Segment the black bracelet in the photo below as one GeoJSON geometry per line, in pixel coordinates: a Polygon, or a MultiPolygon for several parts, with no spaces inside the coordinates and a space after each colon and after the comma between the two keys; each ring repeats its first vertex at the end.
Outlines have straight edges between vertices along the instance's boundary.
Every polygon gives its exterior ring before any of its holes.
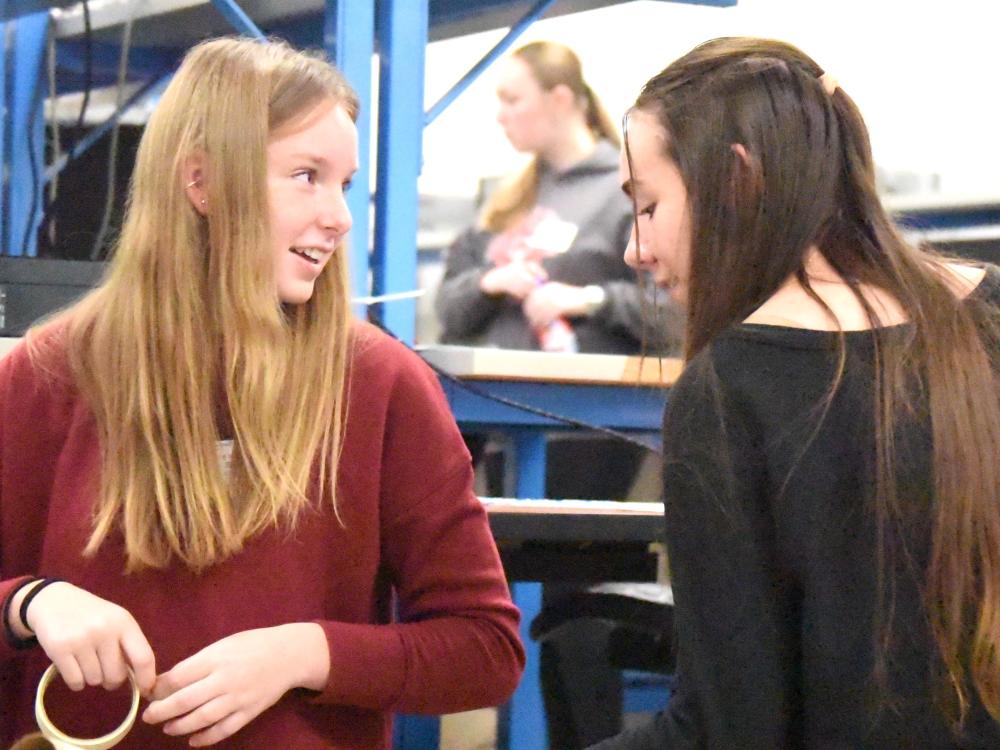
{"type": "Polygon", "coordinates": [[[4,602],[3,608],[0,617],[6,641],[13,649],[22,649],[30,647],[36,643],[36,639],[32,637],[25,639],[20,638],[14,633],[9,620],[12,603],[14,598],[19,591],[25,587],[38,582],[43,579],[36,577],[31,577],[26,581],[13,589],[8,595],[4,602]]]}
{"type": "Polygon", "coordinates": [[[39,592],[51,584],[63,582],[62,579],[54,578],[45,578],[26,594],[21,603],[19,613],[20,620],[25,629],[33,633],[33,629],[29,625],[26,618],[29,605],[39,592]]]}

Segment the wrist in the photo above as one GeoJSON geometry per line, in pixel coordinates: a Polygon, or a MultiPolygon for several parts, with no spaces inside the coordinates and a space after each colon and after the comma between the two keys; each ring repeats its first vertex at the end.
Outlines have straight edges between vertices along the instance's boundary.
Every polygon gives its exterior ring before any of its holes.
{"type": "Polygon", "coordinates": [[[289,648],[290,664],[296,665],[292,670],[292,688],[305,688],[321,692],[326,687],[330,669],[329,649],[325,630],[316,622],[302,622],[279,626],[279,633],[282,640],[289,648]]]}
{"type": "Polygon", "coordinates": [[[494,281],[495,276],[493,272],[496,270],[492,268],[483,273],[480,277],[479,282],[479,290],[484,294],[491,297],[502,295],[502,291],[495,288],[494,281]]]}
{"type": "Polygon", "coordinates": [[[603,286],[597,285],[588,285],[583,287],[581,293],[583,300],[583,315],[587,317],[593,316],[605,303],[607,298],[607,294],[603,286]]]}

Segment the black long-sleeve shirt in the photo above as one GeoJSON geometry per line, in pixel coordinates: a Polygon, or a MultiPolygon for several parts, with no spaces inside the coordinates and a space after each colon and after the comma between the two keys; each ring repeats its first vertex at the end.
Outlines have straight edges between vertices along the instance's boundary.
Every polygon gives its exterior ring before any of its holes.
{"type": "MultiPolygon", "coordinates": [[[[664,420],[666,528],[673,590],[678,687],[669,705],[650,725],[596,745],[592,750],[657,750],[672,748],[803,748],[819,750],[870,748],[1000,748],[1000,730],[975,698],[963,731],[956,735],[935,701],[941,667],[920,594],[930,550],[932,510],[931,443],[925,405],[916,397],[911,415],[896,425],[898,495],[906,510],[886,567],[894,604],[885,688],[874,678],[878,606],[876,528],[873,509],[874,463],[872,333],[845,333],[848,359],[844,378],[823,416],[823,407],[836,366],[837,334],[772,326],[738,325],[726,332],[691,362],[672,392],[664,420]],[[909,565],[900,545],[905,543],[913,561],[909,565]]],[[[1000,272],[992,267],[966,303],[1000,306],[1000,272]]],[[[910,325],[882,329],[887,336],[906,336],[910,325]]]]}

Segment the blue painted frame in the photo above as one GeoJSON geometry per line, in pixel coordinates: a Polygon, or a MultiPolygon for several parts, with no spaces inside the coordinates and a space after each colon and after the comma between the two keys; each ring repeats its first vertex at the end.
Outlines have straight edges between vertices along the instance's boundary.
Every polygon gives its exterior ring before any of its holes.
{"type": "MultiPolygon", "coordinates": [[[[347,202],[353,221],[350,237],[350,277],[354,298],[366,296],[370,289],[369,276],[371,183],[370,152],[372,109],[372,81],[371,70],[374,47],[375,13],[371,0],[360,2],[332,2],[327,5],[323,28],[323,44],[328,54],[357,93],[359,101],[359,113],[356,123],[359,147],[358,169],[347,195],[347,202]]],[[[365,313],[365,305],[356,305],[355,312],[362,318],[365,313]]]]}
{"type": "Polygon", "coordinates": [[[33,257],[37,252],[37,232],[42,216],[44,181],[42,174],[44,166],[44,126],[42,74],[49,23],[48,12],[20,16],[16,20],[0,23],[0,34],[3,38],[3,109],[9,113],[0,135],[6,168],[0,198],[3,215],[0,239],[4,255],[33,257]]]}
{"type": "MultiPolygon", "coordinates": [[[[375,239],[372,259],[373,293],[379,295],[412,290],[416,286],[417,183],[421,162],[424,80],[424,52],[427,44],[428,22],[428,0],[381,0],[377,5],[376,32],[379,54],[378,156],[375,202],[375,239]]],[[[412,298],[381,306],[380,317],[384,325],[405,343],[413,344],[415,336],[416,303],[412,298]]]]}

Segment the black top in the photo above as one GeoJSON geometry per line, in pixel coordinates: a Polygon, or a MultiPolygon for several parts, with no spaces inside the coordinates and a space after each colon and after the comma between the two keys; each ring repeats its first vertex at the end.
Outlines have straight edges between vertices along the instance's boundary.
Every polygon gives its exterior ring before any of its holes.
{"type": "MultiPolygon", "coordinates": [[[[907,511],[898,538],[913,555],[911,566],[895,547],[888,570],[895,603],[885,691],[874,677],[877,594],[876,524],[871,506],[874,473],[872,332],[846,332],[846,373],[824,417],[821,412],[836,368],[838,333],[746,324],[732,327],[689,364],[671,394],[664,421],[666,525],[675,608],[674,616],[679,685],[668,707],[648,726],[597,745],[600,750],[670,748],[1000,748],[1000,730],[976,700],[961,735],[954,735],[934,700],[940,662],[919,595],[930,547],[932,493],[929,425],[920,399],[897,430],[898,494],[907,511]]],[[[969,299],[1000,307],[1000,270],[992,267],[969,299]]],[[[910,324],[881,329],[886,336],[906,336],[910,324]]]]}

